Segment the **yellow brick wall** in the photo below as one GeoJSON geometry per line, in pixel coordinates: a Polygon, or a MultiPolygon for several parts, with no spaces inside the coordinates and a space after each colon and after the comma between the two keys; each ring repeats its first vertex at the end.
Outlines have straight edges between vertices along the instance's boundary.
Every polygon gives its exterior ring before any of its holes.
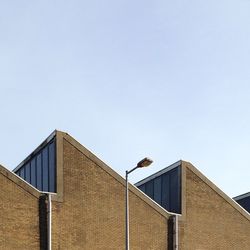
{"type": "Polygon", "coordinates": [[[192,250],[250,250],[250,221],[245,217],[224,199],[192,171],[187,168],[186,175],[186,221],[180,224],[181,227],[180,232],[181,245],[179,249],[192,250]]]}
{"type": "Polygon", "coordinates": [[[0,173],[0,250],[14,250],[18,249],[23,250],[36,250],[40,249],[39,234],[39,227],[38,204],[38,199],[26,191],[4,175],[0,173]]]}
{"type": "MultiPolygon", "coordinates": [[[[64,191],[62,203],[58,202],[53,202],[53,234],[52,239],[53,245],[53,249],[82,249],[93,250],[98,249],[102,250],[109,249],[120,250],[125,249],[125,187],[112,176],[87,157],[66,140],[64,140],[63,147],[63,185],[64,191]]],[[[131,250],[144,250],[148,249],[163,250],[167,249],[167,219],[162,215],[133,193],[130,191],[130,219],[131,225],[130,229],[131,243],[131,250]]]]}

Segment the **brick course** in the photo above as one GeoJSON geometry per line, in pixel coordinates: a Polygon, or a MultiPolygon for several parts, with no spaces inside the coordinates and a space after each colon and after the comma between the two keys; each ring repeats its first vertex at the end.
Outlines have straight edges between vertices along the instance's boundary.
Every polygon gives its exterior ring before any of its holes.
{"type": "Polygon", "coordinates": [[[185,193],[186,199],[186,217],[180,224],[180,243],[181,241],[180,249],[187,250],[218,250],[224,249],[227,250],[250,250],[250,220],[241,213],[217,192],[201,179],[195,172],[191,170],[193,168],[186,167],[186,189],[185,193]]]}
{"type": "Polygon", "coordinates": [[[12,175],[17,179],[12,173],[9,173],[0,166],[1,169],[0,174],[0,250],[12,250],[16,249],[25,250],[33,250],[40,249],[39,236],[39,228],[38,205],[38,198],[28,192],[20,186],[15,182],[8,178],[8,175],[12,175]],[[8,174],[5,175],[1,172],[5,172],[8,174]]]}

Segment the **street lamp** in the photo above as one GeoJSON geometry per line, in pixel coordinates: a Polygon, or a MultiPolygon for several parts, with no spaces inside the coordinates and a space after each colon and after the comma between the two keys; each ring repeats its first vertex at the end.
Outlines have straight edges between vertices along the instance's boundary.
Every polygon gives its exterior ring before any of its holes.
{"type": "Polygon", "coordinates": [[[132,172],[138,168],[148,167],[148,166],[152,164],[153,161],[149,158],[146,157],[137,163],[136,167],[128,171],[127,169],[126,174],[126,219],[126,250],[129,250],[129,196],[128,179],[128,175],[132,172]]]}

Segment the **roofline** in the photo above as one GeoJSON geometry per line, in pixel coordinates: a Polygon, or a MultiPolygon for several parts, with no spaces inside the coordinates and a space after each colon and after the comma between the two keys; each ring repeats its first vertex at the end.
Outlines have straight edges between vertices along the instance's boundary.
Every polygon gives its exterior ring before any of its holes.
{"type": "Polygon", "coordinates": [[[11,181],[13,182],[24,190],[37,198],[39,198],[42,192],[41,192],[33,186],[27,182],[23,179],[13,172],[10,171],[1,165],[0,166],[0,174],[1,174],[7,178],[11,181]]]}
{"type": "Polygon", "coordinates": [[[160,176],[165,173],[170,171],[175,168],[179,166],[181,166],[182,160],[180,160],[163,169],[149,176],[138,182],[133,185],[138,186],[139,186],[146,183],[147,182],[151,180],[156,178],[156,177],[160,176]]]}
{"type": "MultiPolygon", "coordinates": [[[[61,131],[57,131],[58,134],[69,143],[83,154],[90,160],[96,164],[104,171],[115,179],[121,184],[125,187],[126,186],[126,182],[124,178],[116,172],[101,160],[94,154],[89,150],[82,145],[76,140],[73,137],[66,133],[61,131]]],[[[163,217],[168,218],[173,215],[177,215],[178,216],[180,214],[175,214],[168,211],[162,207],[150,198],[144,193],[135,186],[133,184],[129,183],[129,191],[136,195],[136,196],[142,200],[157,212],[163,216],[163,217]]]]}
{"type": "Polygon", "coordinates": [[[12,172],[16,173],[19,169],[23,167],[26,163],[44,147],[52,140],[53,140],[56,135],[57,130],[54,130],[43,142],[24,159],[17,167],[12,170],[12,172]]]}
{"type": "Polygon", "coordinates": [[[250,197],[250,192],[249,192],[242,194],[232,198],[233,200],[237,201],[245,198],[250,197]]]}

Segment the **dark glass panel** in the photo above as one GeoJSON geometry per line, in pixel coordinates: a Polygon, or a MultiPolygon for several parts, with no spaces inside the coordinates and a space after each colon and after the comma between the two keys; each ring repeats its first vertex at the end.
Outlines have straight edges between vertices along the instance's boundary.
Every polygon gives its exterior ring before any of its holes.
{"type": "Polygon", "coordinates": [[[56,164],[55,139],[51,141],[45,146],[46,147],[40,149],[33,157],[28,160],[28,162],[15,172],[17,174],[32,185],[42,191],[52,192],[56,192],[56,164]]]}
{"type": "Polygon", "coordinates": [[[36,179],[37,185],[37,189],[42,190],[42,157],[41,153],[39,154],[38,154],[36,158],[37,158],[36,161],[37,161],[36,166],[37,164],[37,176],[36,174],[37,180],[36,179]]]}
{"type": "Polygon", "coordinates": [[[178,189],[177,191],[178,183],[178,177],[176,169],[173,171],[171,171],[170,176],[170,210],[173,212],[178,212],[176,211],[178,207],[178,189]]]}
{"type": "Polygon", "coordinates": [[[180,167],[176,168],[171,171],[170,172],[170,210],[171,212],[180,213],[181,209],[180,190],[181,189],[180,184],[180,167]]]}
{"type": "Polygon", "coordinates": [[[178,188],[177,186],[178,192],[178,202],[179,200],[178,204],[177,213],[181,214],[182,210],[182,196],[181,198],[182,193],[182,189],[181,176],[181,171],[182,171],[181,167],[179,167],[177,168],[178,176],[178,188]]]}
{"type": "Polygon", "coordinates": [[[153,199],[153,193],[154,195],[153,187],[154,189],[153,180],[150,181],[145,184],[145,191],[148,196],[153,199]]]}
{"type": "Polygon", "coordinates": [[[49,190],[50,192],[54,192],[56,191],[55,184],[55,173],[56,175],[55,171],[56,167],[55,169],[55,142],[52,142],[49,146],[49,190]]]}
{"type": "Polygon", "coordinates": [[[166,173],[161,176],[162,182],[162,199],[161,204],[165,209],[169,211],[170,207],[170,199],[169,201],[170,196],[169,181],[169,177],[168,173],[166,173]]]}
{"type": "Polygon", "coordinates": [[[36,158],[33,158],[31,161],[31,186],[32,184],[35,188],[36,186],[36,158]]]}
{"type": "Polygon", "coordinates": [[[20,170],[20,177],[24,179],[25,175],[24,171],[24,167],[23,166],[20,170]]]}
{"type": "Polygon", "coordinates": [[[161,204],[161,178],[160,176],[154,179],[154,200],[159,204],[161,204]]]}
{"type": "Polygon", "coordinates": [[[49,172],[48,165],[49,167],[48,156],[48,147],[45,147],[42,151],[42,166],[43,180],[42,178],[43,182],[43,191],[49,191],[48,182],[49,176],[49,172]]]}
{"type": "Polygon", "coordinates": [[[142,185],[140,187],[141,190],[145,192],[146,194],[152,198],[159,204],[170,212],[181,213],[181,167],[179,166],[171,170],[152,180],[150,180],[142,185]],[[145,187],[144,191],[142,188],[143,185],[145,186],[145,187]]]}
{"type": "Polygon", "coordinates": [[[145,193],[145,185],[144,184],[140,186],[139,185],[139,189],[145,193]]]}
{"type": "Polygon", "coordinates": [[[24,179],[28,182],[31,183],[30,167],[30,162],[28,162],[24,167],[25,171],[25,175],[24,179]]]}

